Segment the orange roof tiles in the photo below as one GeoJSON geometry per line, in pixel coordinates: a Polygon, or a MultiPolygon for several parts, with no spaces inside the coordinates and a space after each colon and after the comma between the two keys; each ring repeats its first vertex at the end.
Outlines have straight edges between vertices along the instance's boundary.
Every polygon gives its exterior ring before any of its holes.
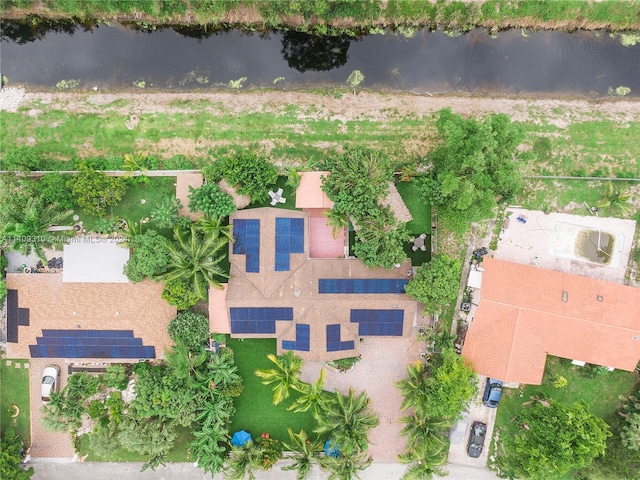
{"type": "Polygon", "coordinates": [[[629,371],[633,371],[640,358],[640,289],[550,270],[489,258],[483,262],[485,269],[482,282],[481,299],[477,312],[467,334],[462,354],[474,363],[477,372],[508,382],[541,384],[547,354],[629,371]]]}
{"type": "Polygon", "coordinates": [[[329,209],[333,207],[333,203],[322,189],[322,177],[326,177],[331,173],[327,171],[322,171],[318,172],[302,172],[300,182],[296,192],[296,208],[316,208],[329,209]]]}
{"type": "Polygon", "coordinates": [[[223,289],[216,288],[210,285],[208,299],[208,303],[210,330],[213,333],[230,334],[231,332],[228,312],[226,306],[226,297],[228,284],[222,284],[223,289]]]}

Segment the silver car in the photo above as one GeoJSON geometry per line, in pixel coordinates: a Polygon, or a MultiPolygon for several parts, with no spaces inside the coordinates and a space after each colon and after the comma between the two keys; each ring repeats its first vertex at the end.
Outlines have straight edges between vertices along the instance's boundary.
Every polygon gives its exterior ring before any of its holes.
{"type": "Polygon", "coordinates": [[[44,368],[42,373],[41,396],[42,402],[46,403],[50,402],[51,393],[54,392],[54,393],[58,391],[59,385],[60,370],[58,366],[54,365],[49,365],[44,368]]]}

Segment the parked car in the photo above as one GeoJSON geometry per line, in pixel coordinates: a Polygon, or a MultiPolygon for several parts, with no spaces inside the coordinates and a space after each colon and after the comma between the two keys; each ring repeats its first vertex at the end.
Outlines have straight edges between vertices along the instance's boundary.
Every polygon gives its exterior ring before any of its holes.
{"type": "Polygon", "coordinates": [[[54,365],[49,365],[44,368],[42,375],[41,394],[41,398],[43,403],[47,403],[50,401],[51,393],[54,392],[58,392],[59,384],[60,370],[58,366],[54,365]]]}
{"type": "Polygon", "coordinates": [[[482,247],[477,249],[472,252],[473,256],[475,259],[479,259],[483,256],[488,254],[488,250],[486,247],[482,247]]]}
{"type": "Polygon", "coordinates": [[[474,458],[478,458],[481,455],[486,435],[487,424],[477,421],[472,424],[471,431],[467,448],[468,455],[474,458]]]}
{"type": "Polygon", "coordinates": [[[483,401],[484,405],[490,408],[496,408],[498,404],[501,397],[503,382],[499,380],[491,378],[488,378],[486,382],[485,391],[484,390],[483,401]]]}

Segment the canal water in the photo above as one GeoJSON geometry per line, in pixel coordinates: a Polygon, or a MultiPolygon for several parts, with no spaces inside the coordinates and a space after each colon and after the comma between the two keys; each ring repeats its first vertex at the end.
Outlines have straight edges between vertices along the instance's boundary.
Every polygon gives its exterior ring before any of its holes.
{"type": "Polygon", "coordinates": [[[408,91],[431,94],[461,92],[484,94],[528,94],[545,93],[602,97],[619,87],[629,87],[631,96],[640,96],[640,44],[626,47],[605,32],[573,32],[508,30],[493,37],[482,28],[454,37],[441,31],[419,30],[411,38],[389,31],[384,33],[357,37],[320,37],[294,32],[274,32],[263,34],[238,30],[211,32],[186,28],[160,28],[150,31],[140,31],[124,25],[85,27],[67,23],[37,29],[3,21],[0,48],[0,69],[12,84],[21,83],[37,87],[53,88],[62,81],[77,80],[79,89],[107,88],[206,89],[223,86],[250,88],[272,87],[293,88],[319,88],[343,85],[352,70],[360,70],[365,77],[362,87],[369,89],[408,91]]]}

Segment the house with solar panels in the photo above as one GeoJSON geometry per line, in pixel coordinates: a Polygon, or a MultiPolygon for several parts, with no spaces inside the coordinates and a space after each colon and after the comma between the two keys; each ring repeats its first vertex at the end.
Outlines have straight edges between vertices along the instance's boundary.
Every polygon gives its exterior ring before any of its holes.
{"type": "Polygon", "coordinates": [[[178,312],[161,298],[163,284],[148,280],[138,283],[130,282],[121,270],[129,258],[129,250],[112,241],[105,243],[99,239],[84,238],[64,246],[64,267],[60,273],[8,273],[6,279],[8,291],[7,300],[7,356],[13,358],[48,359],[61,359],[57,363],[76,364],[106,362],[131,362],[164,357],[164,351],[173,344],[167,332],[168,323],[178,312]]]}
{"type": "Polygon", "coordinates": [[[411,266],[410,259],[390,270],[367,268],[356,258],[344,258],[345,235],[334,239],[324,217],[315,209],[289,210],[266,207],[239,211],[230,216],[235,241],[230,246],[231,279],[225,289],[210,289],[210,316],[212,331],[230,333],[232,337],[261,338],[276,338],[278,355],[292,350],[304,359],[312,361],[325,361],[354,356],[359,353],[359,339],[367,336],[388,337],[409,336],[418,314],[417,303],[404,293],[404,287],[410,278],[411,266]]]}

